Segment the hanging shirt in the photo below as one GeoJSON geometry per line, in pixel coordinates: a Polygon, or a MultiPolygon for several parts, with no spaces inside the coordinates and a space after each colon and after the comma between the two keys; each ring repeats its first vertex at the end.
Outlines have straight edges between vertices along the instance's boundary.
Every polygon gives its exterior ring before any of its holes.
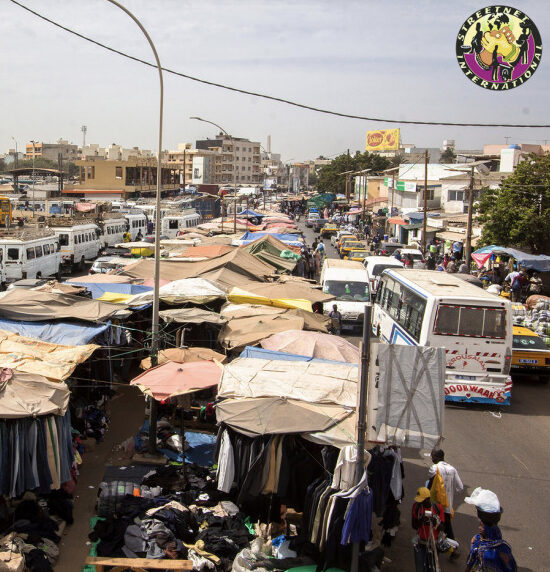
{"type": "Polygon", "coordinates": [[[218,478],[218,490],[228,493],[230,492],[234,479],[235,473],[234,457],[233,448],[227,430],[224,430],[221,437],[218,459],[217,480],[218,478]]]}
{"type": "MultiPolygon", "coordinates": [[[[335,489],[345,490],[350,488],[356,483],[355,475],[357,456],[357,448],[353,445],[349,445],[341,448],[339,454],[334,472],[332,487],[335,489]]],[[[371,456],[366,450],[365,453],[365,466],[370,462],[371,456]]]]}
{"type": "Polygon", "coordinates": [[[372,492],[367,489],[363,489],[355,498],[350,501],[345,517],[341,540],[341,544],[357,543],[362,541],[368,543],[371,537],[372,511],[372,492]]]}

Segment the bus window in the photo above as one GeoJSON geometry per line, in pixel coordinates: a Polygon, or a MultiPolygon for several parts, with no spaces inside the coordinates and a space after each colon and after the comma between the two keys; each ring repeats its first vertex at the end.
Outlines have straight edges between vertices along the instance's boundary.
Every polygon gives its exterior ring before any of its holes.
{"type": "Polygon", "coordinates": [[[45,256],[49,255],[50,253],[50,246],[49,244],[45,244],[44,246],[43,244],[43,251],[45,256]]]}
{"type": "Polygon", "coordinates": [[[42,246],[36,246],[35,249],[35,254],[36,258],[42,257],[43,255],[43,253],[42,246]]]}
{"type": "Polygon", "coordinates": [[[473,337],[484,337],[502,339],[506,338],[506,318],[504,309],[492,308],[486,308],[467,306],[454,306],[441,304],[438,309],[434,326],[434,333],[442,335],[473,337]]]}
{"type": "Polygon", "coordinates": [[[68,246],[69,244],[69,235],[64,233],[63,234],[59,234],[59,245],[62,246],[68,246]]]}
{"type": "Polygon", "coordinates": [[[8,261],[15,261],[19,260],[20,254],[20,249],[18,248],[8,248],[7,253],[8,261]]]}
{"type": "Polygon", "coordinates": [[[177,219],[173,219],[168,221],[169,227],[169,229],[174,230],[178,229],[178,221],[177,219]]]}
{"type": "Polygon", "coordinates": [[[26,251],[27,260],[33,260],[35,257],[35,251],[33,247],[29,247],[31,248],[27,248],[26,251]]]}

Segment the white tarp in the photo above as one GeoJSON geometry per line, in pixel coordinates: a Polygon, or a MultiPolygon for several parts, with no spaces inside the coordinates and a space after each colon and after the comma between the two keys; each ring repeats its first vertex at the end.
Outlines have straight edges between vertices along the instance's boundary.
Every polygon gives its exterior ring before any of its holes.
{"type": "Polygon", "coordinates": [[[319,404],[335,404],[350,407],[356,407],[358,369],[355,365],[267,360],[254,358],[238,358],[226,365],[218,390],[218,397],[235,398],[283,397],[319,404]]]}
{"type": "Polygon", "coordinates": [[[378,407],[376,417],[377,440],[390,445],[404,446],[425,449],[431,449],[439,444],[443,431],[445,367],[445,352],[443,348],[379,344],[378,349],[379,377],[378,388],[378,407]]]}
{"type": "MultiPolygon", "coordinates": [[[[187,278],[173,281],[160,287],[159,292],[160,299],[165,302],[171,304],[180,304],[188,302],[198,304],[208,303],[218,299],[227,297],[225,292],[210,281],[202,278],[187,278]]],[[[135,295],[128,303],[132,306],[140,305],[152,302],[153,298],[153,291],[135,295]]]]}

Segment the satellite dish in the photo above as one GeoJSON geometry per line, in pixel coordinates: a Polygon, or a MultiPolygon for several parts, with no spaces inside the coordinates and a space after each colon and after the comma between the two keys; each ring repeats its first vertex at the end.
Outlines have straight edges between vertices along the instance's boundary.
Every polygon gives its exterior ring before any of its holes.
{"type": "Polygon", "coordinates": [[[476,168],[479,173],[485,176],[489,174],[490,170],[485,164],[481,163],[476,166],[476,168]]]}

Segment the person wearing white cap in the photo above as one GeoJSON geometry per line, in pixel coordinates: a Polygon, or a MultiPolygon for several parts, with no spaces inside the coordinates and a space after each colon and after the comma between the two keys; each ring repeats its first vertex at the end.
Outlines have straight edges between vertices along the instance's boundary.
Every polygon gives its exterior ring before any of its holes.
{"type": "Polygon", "coordinates": [[[480,520],[479,532],[472,538],[470,551],[466,567],[466,572],[517,572],[517,565],[512,553],[511,546],[503,540],[501,530],[497,525],[500,520],[503,509],[495,492],[477,487],[470,496],[465,498],[465,502],[476,506],[478,516],[480,520]]]}

